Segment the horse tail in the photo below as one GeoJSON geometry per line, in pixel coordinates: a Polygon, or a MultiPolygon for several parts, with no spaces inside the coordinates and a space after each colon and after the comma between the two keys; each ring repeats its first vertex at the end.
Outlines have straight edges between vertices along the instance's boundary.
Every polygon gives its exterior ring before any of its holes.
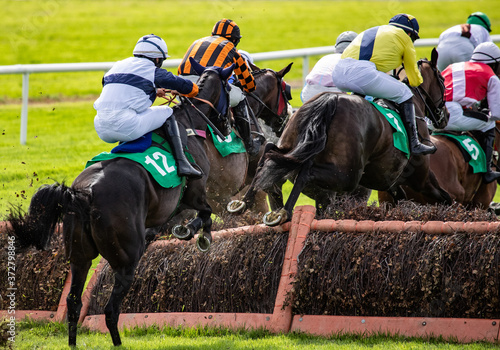
{"type": "Polygon", "coordinates": [[[8,217],[12,228],[9,233],[16,237],[16,244],[21,249],[33,246],[40,250],[45,250],[48,246],[57,224],[63,217],[67,213],[73,213],[85,217],[89,217],[89,202],[86,196],[79,191],[73,189],[63,184],[56,183],[51,185],[45,185],[39,188],[32,197],[27,214],[23,213],[20,208],[11,211],[8,217]]]}
{"type": "Polygon", "coordinates": [[[328,134],[328,129],[335,114],[338,103],[338,94],[332,93],[326,93],[321,95],[315,100],[302,106],[294,117],[298,121],[297,128],[299,132],[296,139],[296,146],[288,153],[280,156],[273,152],[268,156],[271,158],[275,157],[279,163],[281,157],[286,158],[288,162],[292,162],[300,165],[305,163],[313,157],[323,151],[326,145],[328,134]]]}
{"type": "Polygon", "coordinates": [[[296,140],[296,145],[292,150],[287,153],[283,153],[279,149],[275,148],[269,151],[265,155],[267,164],[266,167],[259,176],[258,185],[261,188],[267,188],[273,184],[284,178],[291,172],[299,168],[318,154],[325,149],[328,136],[328,129],[332,121],[336,111],[338,103],[338,94],[330,93],[324,93],[315,100],[303,105],[292,118],[298,120],[297,127],[299,131],[296,140]]]}

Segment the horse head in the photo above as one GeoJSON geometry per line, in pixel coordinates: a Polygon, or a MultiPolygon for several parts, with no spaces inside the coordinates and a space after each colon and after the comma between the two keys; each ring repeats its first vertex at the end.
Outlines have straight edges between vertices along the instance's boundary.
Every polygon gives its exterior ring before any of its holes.
{"type": "Polygon", "coordinates": [[[288,112],[288,101],[292,99],[290,86],[282,79],[290,70],[293,63],[291,63],[278,72],[271,69],[260,69],[256,66],[257,70],[252,72],[256,82],[257,90],[249,94],[249,101],[256,116],[265,122],[265,124],[272,128],[273,132],[278,136],[280,136],[290,116],[288,112]]]}
{"type": "Polygon", "coordinates": [[[424,59],[418,60],[418,66],[424,81],[419,87],[415,89],[415,94],[417,95],[416,104],[424,104],[425,115],[433,124],[436,129],[442,129],[447,125],[449,118],[449,113],[445,105],[445,101],[444,97],[445,91],[444,79],[437,67],[437,60],[438,54],[435,48],[433,48],[431,56],[431,60],[424,59]]]}
{"type": "Polygon", "coordinates": [[[200,110],[207,111],[203,113],[215,124],[213,126],[222,131],[226,135],[230,130],[230,121],[228,116],[229,104],[229,89],[227,80],[231,76],[234,69],[234,63],[227,68],[215,67],[204,67],[190,56],[189,60],[193,69],[200,77],[197,82],[199,88],[199,92],[195,99],[200,106],[200,110]]]}

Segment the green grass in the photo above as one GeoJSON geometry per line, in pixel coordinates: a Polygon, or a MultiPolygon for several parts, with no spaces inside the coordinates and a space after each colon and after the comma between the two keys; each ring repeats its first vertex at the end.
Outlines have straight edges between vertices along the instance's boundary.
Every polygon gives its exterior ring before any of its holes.
{"type": "MultiPolygon", "coordinates": [[[[240,349],[284,350],[293,349],[322,349],[355,350],[370,349],[391,350],[395,349],[406,350],[426,349],[441,350],[456,350],[460,349],[475,350],[497,349],[495,345],[487,343],[457,344],[451,340],[432,338],[424,339],[396,337],[389,337],[383,334],[366,337],[358,335],[334,335],[330,337],[317,337],[298,333],[273,335],[263,330],[246,331],[242,330],[233,331],[221,328],[200,327],[196,328],[167,328],[150,327],[142,328],[127,329],[121,333],[123,345],[121,349],[207,349],[213,350],[240,349]]],[[[67,349],[67,330],[66,325],[59,323],[50,323],[29,321],[18,323],[19,332],[16,336],[16,349],[67,349]]],[[[113,349],[109,334],[102,334],[85,330],[80,330],[77,339],[78,349],[113,349]]]]}
{"type": "MultiPolygon", "coordinates": [[[[225,16],[236,21],[241,29],[243,37],[239,47],[250,52],[261,52],[320,46],[334,45],[337,35],[346,30],[353,30],[359,33],[369,27],[386,23],[395,13],[406,12],[416,16],[420,24],[421,38],[437,38],[442,31],[452,25],[464,22],[469,14],[479,10],[487,13],[492,23],[493,33],[497,32],[500,25],[500,2],[488,0],[468,1],[429,1],[218,1],[144,1],[92,0],[83,2],[72,0],[65,1],[45,0],[7,1],[3,0],[0,27],[0,65],[43,63],[106,62],[121,60],[129,56],[138,38],[145,34],[154,33],[163,37],[167,41],[170,57],[181,58],[193,40],[209,35],[214,23],[225,16]]],[[[33,74],[30,78],[30,98],[37,100],[44,99],[60,99],[68,96],[92,98],[99,93],[102,72],[82,72],[58,74],[33,74]]],[[[0,79],[0,101],[18,100],[21,95],[21,77],[17,75],[2,75],[0,79]]],[[[300,59],[295,62],[288,79],[300,79],[302,74],[302,64],[300,59]]],[[[290,60],[260,62],[261,66],[282,69],[290,60]]],[[[418,57],[430,57],[430,48],[418,48],[418,57]]]]}

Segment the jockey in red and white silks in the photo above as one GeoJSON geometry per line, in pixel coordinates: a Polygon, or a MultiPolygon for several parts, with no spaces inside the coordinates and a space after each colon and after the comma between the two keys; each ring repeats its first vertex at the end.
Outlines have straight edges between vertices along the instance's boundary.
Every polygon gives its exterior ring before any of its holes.
{"type": "Polygon", "coordinates": [[[446,106],[451,115],[445,130],[463,131],[474,130],[487,131],[495,126],[495,121],[500,119],[500,80],[493,71],[491,67],[484,63],[471,61],[466,62],[455,63],[447,67],[442,73],[445,80],[445,94],[446,106]],[[471,108],[485,98],[487,98],[490,110],[489,121],[484,121],[463,115],[464,108],[471,108]]]}
{"type": "Polygon", "coordinates": [[[483,174],[483,182],[488,183],[500,179],[500,172],[492,171],[491,166],[495,136],[495,122],[500,119],[500,80],[497,75],[500,63],[500,49],[493,42],[487,42],[479,45],[475,48],[470,61],[451,64],[442,73],[445,79],[445,96],[446,106],[450,114],[448,123],[444,130],[463,131],[474,131],[474,135],[485,152],[487,163],[487,172],[483,174]],[[488,120],[479,120],[477,115],[467,111],[477,105],[486,97],[489,109],[489,115],[479,116],[488,120]]]}

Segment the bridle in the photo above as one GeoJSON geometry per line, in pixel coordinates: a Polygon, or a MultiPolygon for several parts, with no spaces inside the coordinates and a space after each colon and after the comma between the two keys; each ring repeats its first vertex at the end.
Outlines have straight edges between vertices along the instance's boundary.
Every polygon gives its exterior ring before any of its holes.
{"type": "Polygon", "coordinates": [[[435,102],[426,90],[425,90],[420,86],[416,87],[412,87],[412,91],[416,92],[424,104],[425,106],[425,116],[432,122],[435,127],[439,128],[444,122],[446,118],[445,101],[444,96],[445,90],[444,79],[440,73],[435,65],[431,62],[425,59],[422,59],[417,62],[417,64],[420,70],[422,63],[428,63],[432,69],[435,79],[439,82],[440,90],[440,97],[439,101],[435,102]]]}
{"type": "MultiPolygon", "coordinates": [[[[223,123],[226,129],[229,130],[230,128],[230,122],[227,116],[229,101],[227,82],[220,79],[221,85],[221,94],[216,107],[209,101],[205,99],[197,97],[188,98],[184,96],[179,96],[180,101],[182,102],[181,105],[177,105],[176,107],[189,106],[193,108],[205,121],[221,139],[225,139],[225,135],[218,129],[208,116],[193,104],[192,99],[197,100],[209,106],[211,111],[216,113],[215,119],[217,123],[223,123]]],[[[208,68],[207,71],[212,70],[219,74],[217,70],[208,68]]],[[[198,85],[201,87],[203,83],[198,85]]]]}
{"type": "Polygon", "coordinates": [[[251,97],[257,101],[261,106],[272,114],[276,122],[270,125],[275,133],[279,136],[282,132],[290,116],[288,115],[287,108],[283,108],[282,112],[279,114],[275,111],[279,110],[280,99],[284,99],[285,107],[288,102],[289,98],[286,91],[283,88],[283,80],[274,70],[270,69],[262,69],[262,70],[251,72],[256,79],[260,75],[270,72],[273,73],[276,79],[278,88],[278,97],[276,102],[276,106],[274,110],[270,108],[259,98],[255,92],[248,93],[247,95],[251,97]],[[276,123],[280,127],[276,128],[276,123]]]}

